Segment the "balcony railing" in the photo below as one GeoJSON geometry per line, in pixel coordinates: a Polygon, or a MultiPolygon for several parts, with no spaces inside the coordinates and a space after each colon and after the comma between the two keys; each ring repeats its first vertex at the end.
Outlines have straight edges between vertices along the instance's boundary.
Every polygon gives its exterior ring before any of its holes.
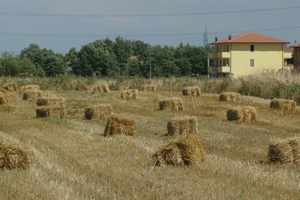
{"type": "Polygon", "coordinates": [[[211,59],[216,58],[230,58],[230,52],[213,52],[215,53],[210,53],[209,56],[209,58],[213,58],[211,59]]]}
{"type": "Polygon", "coordinates": [[[210,67],[209,69],[210,73],[231,73],[230,66],[221,66],[217,67],[210,67]]]}

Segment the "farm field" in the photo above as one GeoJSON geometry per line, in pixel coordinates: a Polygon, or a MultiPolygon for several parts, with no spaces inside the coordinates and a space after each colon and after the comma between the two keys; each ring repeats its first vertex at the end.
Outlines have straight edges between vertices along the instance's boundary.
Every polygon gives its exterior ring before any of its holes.
{"type": "Polygon", "coordinates": [[[65,98],[67,116],[63,119],[53,117],[42,119],[35,118],[35,103],[18,99],[15,111],[0,110],[0,140],[4,143],[15,144],[32,152],[32,164],[28,170],[22,170],[0,171],[0,199],[17,200],[21,199],[25,200],[38,199],[47,200],[60,199],[65,200],[139,199],[163,199],[167,200],[196,199],[206,200],[221,199],[275,199],[296,200],[300,199],[300,168],[293,165],[272,165],[266,164],[269,144],[273,141],[297,136],[300,137],[300,111],[298,107],[295,113],[284,115],[280,112],[269,109],[269,100],[253,97],[243,97],[240,103],[219,102],[217,94],[204,94],[200,97],[183,97],[180,91],[141,92],[136,100],[121,100],[119,91],[102,94],[91,94],[86,92],[69,90],[63,91],[56,92],[65,98]],[[152,156],[161,147],[174,139],[165,135],[167,131],[167,123],[172,117],[186,115],[197,116],[200,135],[206,150],[206,160],[198,166],[184,167],[155,167],[152,156]],[[135,120],[137,124],[137,134],[131,137],[119,136],[103,137],[106,121],[100,120],[87,121],[83,119],[83,107],[107,102],[113,106],[113,112],[126,118],[135,120]],[[257,122],[251,123],[227,122],[226,117],[226,110],[237,105],[251,105],[256,107],[258,115],[257,122]],[[160,98],[177,96],[184,99],[184,112],[158,111],[158,102],[160,98]]]}

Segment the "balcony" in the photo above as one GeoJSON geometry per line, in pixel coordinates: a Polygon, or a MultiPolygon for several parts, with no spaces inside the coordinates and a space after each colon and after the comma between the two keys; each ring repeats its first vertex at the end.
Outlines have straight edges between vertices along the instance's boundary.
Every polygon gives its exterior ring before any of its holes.
{"type": "Polygon", "coordinates": [[[291,52],[284,52],[284,59],[291,59],[293,57],[293,53],[291,52]]]}
{"type": "Polygon", "coordinates": [[[230,58],[230,52],[221,52],[221,57],[224,58],[230,58]]]}
{"type": "Polygon", "coordinates": [[[214,59],[230,58],[230,52],[214,52],[209,54],[209,58],[214,59]]]}
{"type": "Polygon", "coordinates": [[[231,73],[230,66],[221,66],[217,67],[210,67],[209,69],[210,73],[231,73]]]}

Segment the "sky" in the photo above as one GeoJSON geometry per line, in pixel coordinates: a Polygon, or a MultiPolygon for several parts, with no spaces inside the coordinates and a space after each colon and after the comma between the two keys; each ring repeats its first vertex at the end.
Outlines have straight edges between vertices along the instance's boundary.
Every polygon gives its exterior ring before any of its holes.
{"type": "Polygon", "coordinates": [[[129,39],[138,39],[152,44],[177,45],[182,42],[201,46],[203,42],[203,33],[207,26],[210,42],[216,37],[220,38],[234,33],[253,31],[274,36],[293,43],[295,40],[300,41],[300,26],[297,22],[300,16],[300,0],[200,0],[86,0],[0,0],[0,52],[8,51],[17,53],[31,43],[36,43],[45,48],[50,48],[59,52],[64,52],[73,47],[79,49],[83,44],[107,37],[114,38],[119,35],[129,39]],[[290,9],[255,12],[245,12],[244,10],[255,9],[286,8],[290,9]],[[231,11],[239,11],[234,13],[231,11]],[[189,13],[197,13],[192,15],[189,13]]]}

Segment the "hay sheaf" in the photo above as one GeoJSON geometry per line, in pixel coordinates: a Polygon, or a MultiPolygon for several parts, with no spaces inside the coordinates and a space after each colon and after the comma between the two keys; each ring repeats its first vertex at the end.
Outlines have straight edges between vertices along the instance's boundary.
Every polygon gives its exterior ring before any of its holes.
{"type": "Polygon", "coordinates": [[[26,101],[36,101],[37,98],[42,96],[42,91],[38,89],[25,89],[27,90],[23,90],[22,97],[23,100],[26,101]]]}
{"type": "Polygon", "coordinates": [[[12,170],[15,169],[25,169],[29,168],[30,164],[30,160],[28,154],[24,151],[21,149],[14,146],[9,145],[5,145],[0,143],[0,169],[12,170]]]}
{"type": "Polygon", "coordinates": [[[62,119],[65,115],[65,100],[63,97],[59,97],[53,94],[47,94],[49,95],[42,96],[37,98],[36,103],[37,107],[36,108],[36,117],[39,118],[44,118],[52,116],[58,116],[62,119]]]}
{"type": "Polygon", "coordinates": [[[294,100],[284,99],[272,99],[270,104],[270,108],[279,110],[285,113],[291,113],[296,111],[296,105],[297,105],[295,101],[294,100]]]}
{"type": "Polygon", "coordinates": [[[156,166],[164,166],[168,165],[177,166],[184,166],[197,165],[204,161],[205,157],[205,153],[201,138],[196,134],[186,134],[188,135],[183,135],[178,138],[174,141],[163,147],[157,152],[153,155],[153,159],[155,163],[156,166]]]}
{"type": "Polygon", "coordinates": [[[287,140],[275,143],[269,145],[268,156],[269,162],[274,163],[286,164],[291,163],[298,165],[300,165],[300,138],[290,138],[292,139],[287,139],[287,140]]]}
{"type": "Polygon", "coordinates": [[[230,121],[247,122],[255,122],[257,118],[257,112],[255,107],[249,106],[243,106],[245,107],[240,107],[233,109],[229,109],[227,112],[227,120],[230,121]]]}
{"type": "Polygon", "coordinates": [[[90,85],[89,91],[90,89],[91,93],[95,94],[98,93],[109,93],[110,91],[110,89],[108,83],[98,83],[96,84],[95,84],[91,86],[90,85]]]}
{"type": "Polygon", "coordinates": [[[168,98],[160,100],[159,103],[159,110],[169,110],[177,112],[179,111],[183,111],[184,109],[183,100],[181,98],[173,97],[172,98],[168,98]]]}
{"type": "Polygon", "coordinates": [[[84,112],[84,117],[86,120],[99,119],[106,119],[110,117],[111,117],[112,113],[113,110],[112,105],[108,104],[100,104],[98,105],[86,108],[84,112]]]}
{"type": "Polygon", "coordinates": [[[76,91],[89,91],[90,89],[90,87],[86,84],[82,82],[78,82],[73,85],[75,86],[73,86],[76,91]]]}
{"type": "Polygon", "coordinates": [[[20,91],[23,92],[29,90],[41,90],[41,89],[39,85],[35,85],[34,84],[30,85],[25,85],[20,87],[20,91]]]}
{"type": "Polygon", "coordinates": [[[0,105],[11,105],[16,104],[17,100],[17,93],[15,92],[5,91],[7,92],[3,91],[0,91],[0,105]]]}
{"type": "Polygon", "coordinates": [[[189,86],[191,87],[187,87],[183,88],[182,92],[183,96],[190,96],[197,97],[201,96],[201,88],[197,86],[189,86]]]}
{"type": "Polygon", "coordinates": [[[198,122],[197,117],[191,116],[186,116],[182,117],[176,117],[172,119],[172,120],[168,122],[167,127],[168,132],[167,135],[171,136],[176,135],[180,135],[194,133],[198,133],[198,122]]]}
{"type": "Polygon", "coordinates": [[[8,82],[9,83],[4,83],[1,87],[7,91],[12,92],[17,92],[18,90],[18,85],[16,83],[8,82]]]}
{"type": "Polygon", "coordinates": [[[139,92],[137,89],[127,89],[129,90],[125,90],[121,91],[120,97],[122,98],[120,99],[129,100],[133,99],[133,100],[137,99],[139,92]]]}
{"type": "Polygon", "coordinates": [[[142,90],[148,92],[156,92],[158,87],[157,85],[153,84],[145,84],[142,86],[142,90]]]}
{"type": "Polygon", "coordinates": [[[219,101],[230,102],[239,102],[241,99],[241,95],[239,93],[233,92],[225,92],[221,93],[219,97],[219,101]]]}
{"type": "Polygon", "coordinates": [[[112,116],[107,122],[104,132],[104,136],[122,135],[131,136],[135,135],[136,131],[136,124],[134,120],[127,119],[115,116],[112,116]]]}

